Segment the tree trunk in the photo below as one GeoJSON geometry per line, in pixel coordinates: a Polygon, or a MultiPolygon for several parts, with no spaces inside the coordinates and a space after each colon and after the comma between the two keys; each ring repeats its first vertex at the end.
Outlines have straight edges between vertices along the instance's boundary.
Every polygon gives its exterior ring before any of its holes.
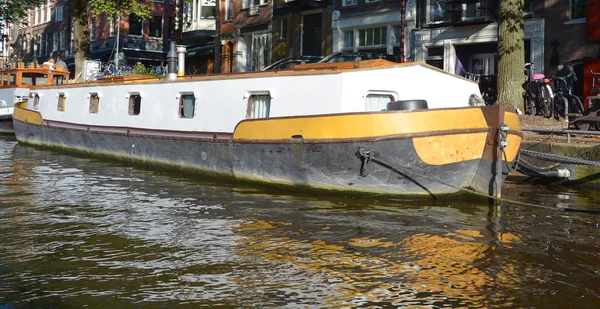
{"type": "Polygon", "coordinates": [[[496,104],[502,105],[506,107],[510,110],[515,110],[523,101],[523,93],[522,84],[524,80],[524,28],[523,5],[523,0],[500,0],[499,23],[498,46],[498,57],[499,55],[497,80],[498,96],[496,104]]]}
{"type": "Polygon", "coordinates": [[[72,24],[74,28],[74,43],[75,79],[79,81],[83,80],[83,76],[86,72],[83,72],[83,64],[84,60],[90,59],[90,31],[88,23],[87,5],[87,1],[69,0],[69,4],[72,11],[72,24]]]}

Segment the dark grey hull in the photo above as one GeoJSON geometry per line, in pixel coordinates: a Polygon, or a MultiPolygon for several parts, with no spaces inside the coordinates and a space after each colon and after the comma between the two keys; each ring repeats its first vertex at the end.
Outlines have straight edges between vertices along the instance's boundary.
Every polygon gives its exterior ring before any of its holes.
{"type": "Polygon", "coordinates": [[[13,134],[14,132],[12,117],[7,117],[3,118],[0,118],[0,134],[13,134]]]}
{"type": "Polygon", "coordinates": [[[473,190],[485,194],[492,194],[495,167],[490,160],[474,160],[438,166],[428,165],[422,162],[415,151],[411,138],[376,141],[356,141],[329,143],[306,143],[296,140],[283,143],[242,143],[229,140],[192,139],[94,132],[29,124],[14,120],[16,138],[22,142],[149,164],[178,168],[186,171],[223,176],[240,180],[287,186],[299,186],[314,189],[373,194],[432,197],[473,190]],[[374,151],[374,160],[364,164],[358,152],[360,148],[374,151]]]}

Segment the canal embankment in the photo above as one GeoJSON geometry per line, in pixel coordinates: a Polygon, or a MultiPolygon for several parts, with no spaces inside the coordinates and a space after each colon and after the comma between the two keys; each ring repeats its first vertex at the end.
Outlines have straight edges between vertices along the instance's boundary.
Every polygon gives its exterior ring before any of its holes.
{"type": "MultiPolygon", "coordinates": [[[[567,171],[560,177],[534,177],[541,181],[546,181],[560,184],[588,186],[595,188],[600,187],[600,147],[600,136],[593,125],[588,131],[578,130],[574,125],[567,122],[562,118],[558,120],[552,118],[548,119],[538,116],[527,116],[523,115],[520,117],[524,138],[521,146],[522,150],[539,153],[539,155],[525,155],[522,151],[520,159],[522,163],[528,165],[541,173],[545,171],[567,171]]],[[[514,177],[524,176],[519,173],[512,173],[514,177]]]]}

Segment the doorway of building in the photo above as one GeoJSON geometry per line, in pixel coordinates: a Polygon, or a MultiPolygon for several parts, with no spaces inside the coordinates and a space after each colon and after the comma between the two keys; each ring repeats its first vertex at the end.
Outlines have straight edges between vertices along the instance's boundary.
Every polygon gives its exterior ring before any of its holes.
{"type": "Polygon", "coordinates": [[[322,13],[311,14],[303,15],[302,40],[302,50],[301,55],[312,56],[322,56],[322,50],[321,46],[322,42],[322,36],[323,24],[322,13]]]}

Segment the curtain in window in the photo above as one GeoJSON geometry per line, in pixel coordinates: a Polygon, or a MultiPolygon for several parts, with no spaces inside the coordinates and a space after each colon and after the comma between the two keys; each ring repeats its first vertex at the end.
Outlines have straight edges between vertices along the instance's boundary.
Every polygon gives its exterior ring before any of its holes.
{"type": "Polygon", "coordinates": [[[267,118],[269,117],[270,109],[270,96],[268,95],[253,95],[252,98],[252,110],[250,119],[251,118],[267,118]]]}
{"type": "Polygon", "coordinates": [[[392,97],[388,95],[379,95],[369,94],[366,98],[365,110],[368,111],[377,111],[386,110],[387,106],[387,103],[393,101],[392,97]]]}

